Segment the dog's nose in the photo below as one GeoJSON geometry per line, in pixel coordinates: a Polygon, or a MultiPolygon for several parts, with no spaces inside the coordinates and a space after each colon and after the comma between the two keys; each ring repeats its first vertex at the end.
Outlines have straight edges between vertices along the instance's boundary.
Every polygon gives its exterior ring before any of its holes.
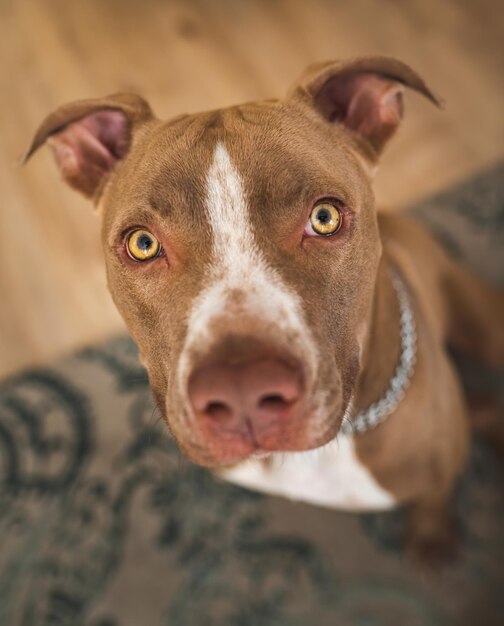
{"type": "Polygon", "coordinates": [[[258,433],[268,429],[268,424],[279,422],[290,417],[295,410],[302,395],[302,375],[301,368],[287,364],[275,358],[267,358],[237,365],[229,364],[218,364],[208,365],[196,370],[189,379],[189,396],[195,415],[199,418],[205,418],[212,421],[215,426],[221,425],[224,430],[239,428],[245,424],[258,433]]]}

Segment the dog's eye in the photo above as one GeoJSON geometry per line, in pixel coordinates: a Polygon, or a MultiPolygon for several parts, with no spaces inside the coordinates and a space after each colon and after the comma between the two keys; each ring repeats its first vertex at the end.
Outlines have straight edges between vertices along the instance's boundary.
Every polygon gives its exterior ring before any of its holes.
{"type": "Polygon", "coordinates": [[[308,234],[317,234],[323,236],[327,236],[335,234],[340,229],[342,222],[342,216],[338,207],[326,200],[315,205],[309,217],[308,231],[312,230],[313,232],[308,234]]]}
{"type": "Polygon", "coordinates": [[[130,233],[127,238],[126,245],[127,252],[131,258],[137,261],[147,261],[159,256],[162,247],[156,237],[146,230],[138,229],[130,233]]]}

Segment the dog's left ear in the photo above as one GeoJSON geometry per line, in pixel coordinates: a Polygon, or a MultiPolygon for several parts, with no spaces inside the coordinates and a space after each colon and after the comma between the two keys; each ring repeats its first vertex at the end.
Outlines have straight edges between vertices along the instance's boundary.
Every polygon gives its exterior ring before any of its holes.
{"type": "Polygon", "coordinates": [[[384,57],[369,57],[349,61],[320,63],[309,66],[291,89],[289,95],[294,98],[300,98],[315,108],[329,123],[340,123],[369,143],[376,154],[380,153],[383,147],[399,126],[403,113],[403,95],[404,87],[409,87],[421,93],[438,106],[442,106],[442,100],[430,90],[420,76],[405,64],[395,59],[384,57]]]}
{"type": "Polygon", "coordinates": [[[38,129],[28,149],[21,162],[25,163],[37,149],[46,142],[51,146],[57,164],[66,182],[73,188],[96,201],[105,183],[109,178],[118,163],[127,155],[135,133],[145,122],[155,119],[147,102],[139,96],[134,94],[119,93],[103,98],[77,101],[62,106],[46,117],[38,129]]]}

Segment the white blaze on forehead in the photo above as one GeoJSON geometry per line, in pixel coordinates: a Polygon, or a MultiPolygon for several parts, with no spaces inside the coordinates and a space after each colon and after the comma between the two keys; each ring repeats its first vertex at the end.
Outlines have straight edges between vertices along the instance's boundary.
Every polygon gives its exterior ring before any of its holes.
{"type": "Polygon", "coordinates": [[[213,254],[206,281],[207,286],[196,299],[188,317],[188,331],[179,367],[179,382],[184,388],[190,368],[189,355],[195,349],[200,353],[212,346],[219,338],[212,336],[210,328],[211,322],[217,319],[226,319],[232,333],[233,319],[238,314],[229,303],[231,294],[241,293],[239,314],[263,321],[265,329],[274,327],[275,335],[280,341],[287,338],[291,351],[303,361],[308,377],[314,377],[316,366],[316,349],[308,327],[303,318],[299,296],[283,282],[278,272],[266,263],[255,239],[242,180],[223,144],[218,142],[215,149],[213,162],[207,176],[207,210],[213,238],[213,254]]]}
{"type": "Polygon", "coordinates": [[[253,240],[253,234],[250,227],[249,213],[240,176],[231,162],[228,152],[222,143],[218,143],[215,150],[213,162],[207,177],[207,208],[212,229],[214,255],[218,262],[217,268],[221,271],[226,271],[226,280],[237,284],[243,279],[245,270],[250,270],[251,261],[257,261],[259,256],[253,240]]]}

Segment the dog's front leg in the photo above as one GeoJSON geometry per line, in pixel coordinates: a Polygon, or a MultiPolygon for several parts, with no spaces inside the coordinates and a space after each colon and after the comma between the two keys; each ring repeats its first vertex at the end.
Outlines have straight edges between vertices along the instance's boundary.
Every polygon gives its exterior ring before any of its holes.
{"type": "Polygon", "coordinates": [[[458,545],[458,538],[454,521],[451,490],[443,490],[427,494],[420,500],[411,505],[408,515],[406,530],[406,553],[419,567],[433,571],[438,570],[456,557],[458,545]]]}

